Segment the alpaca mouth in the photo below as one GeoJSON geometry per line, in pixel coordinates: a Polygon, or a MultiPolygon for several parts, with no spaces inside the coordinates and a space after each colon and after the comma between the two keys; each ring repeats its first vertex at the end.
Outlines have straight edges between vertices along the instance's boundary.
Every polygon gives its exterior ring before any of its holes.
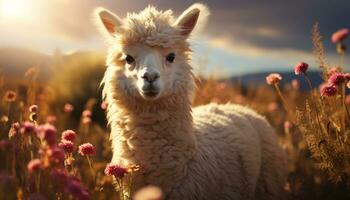
{"type": "Polygon", "coordinates": [[[157,97],[159,93],[159,91],[155,90],[145,90],[147,91],[143,91],[141,92],[142,96],[143,96],[147,99],[153,99],[157,97]]]}

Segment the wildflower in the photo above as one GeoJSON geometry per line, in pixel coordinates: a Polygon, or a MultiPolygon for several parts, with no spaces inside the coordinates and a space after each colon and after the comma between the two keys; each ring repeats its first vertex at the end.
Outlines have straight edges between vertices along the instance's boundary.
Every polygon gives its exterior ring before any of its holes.
{"type": "Polygon", "coordinates": [[[331,39],[333,43],[337,43],[342,41],[347,38],[347,37],[349,34],[349,30],[346,28],[342,28],[344,29],[341,29],[337,31],[334,33],[333,34],[331,39]]]}
{"type": "Polygon", "coordinates": [[[122,178],[128,173],[128,169],[126,168],[116,164],[111,164],[111,163],[107,165],[104,171],[106,175],[116,176],[114,177],[118,178],[122,178]]]}
{"type": "Polygon", "coordinates": [[[328,82],[330,84],[335,85],[339,85],[345,82],[346,79],[343,73],[334,73],[329,77],[328,82]]]}
{"type": "Polygon", "coordinates": [[[21,124],[20,133],[24,135],[25,134],[31,134],[35,132],[36,130],[35,125],[32,123],[27,121],[21,124]]]}
{"type": "Polygon", "coordinates": [[[67,130],[63,132],[61,138],[63,140],[65,140],[73,142],[76,140],[76,133],[72,130],[67,130]]]}
{"type": "Polygon", "coordinates": [[[8,122],[9,119],[8,116],[4,115],[0,118],[0,121],[5,123],[8,122]]]}
{"type": "Polygon", "coordinates": [[[321,87],[321,95],[324,96],[333,96],[337,94],[337,91],[338,93],[337,87],[336,87],[333,85],[325,85],[321,87]]]}
{"type": "Polygon", "coordinates": [[[96,152],[96,150],[94,146],[90,143],[85,143],[80,145],[78,150],[79,154],[83,155],[81,156],[90,155],[94,155],[96,152]]]}
{"type": "Polygon", "coordinates": [[[227,86],[226,83],[222,82],[223,83],[219,83],[216,87],[217,92],[218,91],[222,91],[226,89],[227,86]]]}
{"type": "Polygon", "coordinates": [[[47,116],[46,121],[46,122],[50,124],[54,124],[55,123],[57,119],[56,116],[51,115],[47,116]]]}
{"type": "Polygon", "coordinates": [[[9,131],[9,135],[8,133],[9,138],[15,137],[20,129],[20,124],[17,122],[16,122],[12,124],[10,129],[9,131]]]}
{"type": "Polygon", "coordinates": [[[55,127],[50,124],[43,124],[45,125],[41,125],[38,127],[37,136],[41,139],[45,141],[50,145],[51,145],[55,144],[56,138],[56,132],[57,132],[55,127]]]}
{"type": "Polygon", "coordinates": [[[288,130],[292,128],[293,126],[291,122],[290,121],[286,121],[285,120],[284,125],[285,130],[288,130]]]}
{"type": "Polygon", "coordinates": [[[83,117],[91,117],[92,116],[92,112],[89,110],[84,110],[82,114],[83,117]]]}
{"type": "Polygon", "coordinates": [[[36,105],[31,105],[29,108],[29,112],[36,113],[38,110],[38,106],[36,105]]]}
{"type": "Polygon", "coordinates": [[[66,170],[64,169],[57,168],[59,169],[54,169],[51,173],[51,175],[52,179],[61,183],[61,184],[65,184],[68,179],[68,175],[66,170]]]}
{"type": "Polygon", "coordinates": [[[69,181],[66,187],[67,191],[73,195],[74,197],[78,197],[82,191],[83,189],[80,183],[80,182],[75,179],[69,179],[69,181]]]}
{"type": "Polygon", "coordinates": [[[10,90],[5,93],[5,97],[4,97],[6,102],[14,102],[15,101],[17,96],[16,92],[15,92],[11,90],[10,90]]]}
{"type": "Polygon", "coordinates": [[[74,109],[73,105],[72,105],[68,103],[64,105],[64,112],[69,113],[73,111],[74,109]]]}
{"type": "Polygon", "coordinates": [[[301,62],[295,65],[297,66],[294,67],[294,71],[296,75],[298,75],[306,72],[309,66],[308,64],[304,62],[301,62]]]}
{"type": "Polygon", "coordinates": [[[71,195],[80,200],[86,200],[90,199],[90,196],[88,192],[85,188],[83,188],[79,181],[80,180],[74,179],[76,178],[71,178],[68,183],[66,187],[66,189],[71,195]]]}
{"type": "Polygon", "coordinates": [[[72,153],[74,149],[74,145],[73,142],[72,142],[68,140],[63,140],[57,145],[60,147],[66,151],[64,152],[71,153],[72,153]]]}
{"type": "Polygon", "coordinates": [[[91,122],[91,118],[89,117],[83,117],[82,122],[84,124],[90,124],[91,122]]]}
{"type": "Polygon", "coordinates": [[[281,75],[277,73],[272,73],[270,74],[266,77],[266,81],[268,85],[274,85],[281,81],[282,79],[281,75]]]}
{"type": "Polygon", "coordinates": [[[27,166],[27,170],[28,168],[29,173],[32,173],[39,170],[42,166],[42,163],[40,159],[34,159],[30,161],[29,162],[27,166]]]}
{"type": "Polygon", "coordinates": [[[102,101],[101,105],[101,109],[106,110],[108,106],[108,105],[107,101],[102,101]]]}
{"type": "Polygon", "coordinates": [[[296,90],[298,90],[300,87],[300,83],[297,79],[293,79],[291,82],[292,88],[296,90]]]}
{"type": "Polygon", "coordinates": [[[47,151],[47,155],[48,155],[50,160],[57,163],[63,163],[65,156],[65,154],[61,147],[55,146],[54,146],[50,148],[47,151]]]}

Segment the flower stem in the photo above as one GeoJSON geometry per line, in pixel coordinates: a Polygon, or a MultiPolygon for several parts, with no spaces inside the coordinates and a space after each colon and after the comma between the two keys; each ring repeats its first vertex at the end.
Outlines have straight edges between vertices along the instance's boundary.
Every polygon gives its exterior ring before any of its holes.
{"type": "Polygon", "coordinates": [[[316,114],[316,119],[318,123],[321,133],[323,132],[322,130],[322,126],[320,121],[320,117],[318,116],[320,116],[317,105],[317,102],[314,96],[313,89],[311,81],[306,72],[303,73],[306,80],[310,89],[311,93],[311,100],[313,105],[311,105],[315,108],[316,114]]]}
{"type": "Polygon", "coordinates": [[[283,104],[283,106],[285,110],[286,111],[288,116],[291,117],[289,111],[289,107],[286,100],[285,99],[280,89],[278,84],[274,84],[275,90],[276,88],[277,93],[281,99],[283,104]]]}
{"type": "Polygon", "coordinates": [[[95,179],[94,172],[92,167],[92,163],[88,155],[86,156],[87,158],[90,170],[93,180],[93,183],[95,187],[95,179]]]}

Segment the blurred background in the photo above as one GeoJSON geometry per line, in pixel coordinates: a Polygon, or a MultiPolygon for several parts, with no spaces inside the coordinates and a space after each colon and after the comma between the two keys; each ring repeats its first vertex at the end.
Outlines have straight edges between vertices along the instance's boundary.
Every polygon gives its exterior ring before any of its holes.
{"type": "MultiPolygon", "coordinates": [[[[296,76],[293,70],[296,63],[303,61],[309,64],[308,75],[315,89],[325,80],[321,75],[317,56],[313,50],[311,32],[313,25],[318,22],[326,55],[328,67],[336,67],[342,65],[345,72],[349,71],[350,62],[347,55],[341,59],[331,39],[332,34],[338,29],[349,28],[350,16],[350,0],[308,0],[281,1],[275,0],[251,0],[247,1],[233,0],[204,0],[212,12],[208,23],[200,35],[190,38],[194,51],[193,64],[197,78],[198,87],[194,101],[194,106],[212,102],[223,103],[230,102],[247,105],[267,117],[279,136],[279,142],[289,157],[288,169],[290,173],[285,189],[290,199],[350,199],[350,194],[348,189],[350,168],[346,167],[345,179],[337,180],[332,179],[313,162],[312,155],[300,131],[296,126],[296,108],[304,107],[306,98],[309,98],[309,86],[302,76],[296,76]],[[272,72],[279,73],[284,77],[280,83],[280,88],[289,106],[287,109],[273,87],[267,85],[265,77],[272,72]]],[[[104,112],[106,105],[101,100],[101,91],[99,87],[105,68],[106,43],[94,26],[92,12],[98,6],[106,7],[122,18],[129,12],[139,12],[149,4],[163,10],[172,9],[176,16],[196,1],[180,0],[155,0],[151,1],[137,0],[131,1],[115,0],[0,0],[0,95],[4,97],[0,105],[0,129],[6,134],[0,135],[0,139],[6,140],[11,123],[18,121],[32,120],[29,116],[28,107],[33,104],[39,105],[37,122],[54,124],[58,131],[72,129],[78,132],[80,142],[92,142],[97,149],[93,167],[98,181],[96,185],[90,185],[88,164],[81,159],[77,159],[77,166],[81,171],[79,177],[85,183],[93,199],[107,199],[115,194],[110,178],[104,177],[103,170],[111,157],[108,132],[104,112]],[[9,99],[9,92],[16,94],[14,99],[9,99]],[[84,111],[92,112],[86,117],[84,111]]],[[[11,199],[19,196],[19,189],[26,198],[32,193],[19,181],[14,183],[11,199]]],[[[8,199],[1,195],[1,187],[5,180],[1,178],[3,169],[0,163],[0,199],[8,199]]],[[[28,154],[22,162],[25,167],[29,159],[28,154]]],[[[350,106],[350,97],[346,96],[346,104],[350,106]]],[[[3,154],[0,141],[0,159],[3,154]]],[[[345,46],[347,41],[341,41],[345,46]]],[[[316,54],[321,50],[316,48],[316,54]]],[[[313,43],[320,44],[321,40],[313,43]]]]}

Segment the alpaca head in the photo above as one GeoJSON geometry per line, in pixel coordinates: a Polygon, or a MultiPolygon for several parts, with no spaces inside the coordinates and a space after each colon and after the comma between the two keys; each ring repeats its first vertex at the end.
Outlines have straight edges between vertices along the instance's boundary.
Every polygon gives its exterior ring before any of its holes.
{"type": "Polygon", "coordinates": [[[195,32],[205,19],[208,14],[206,7],[201,4],[195,4],[184,11],[176,20],[173,16],[171,10],[163,11],[157,11],[155,7],[149,6],[139,13],[130,13],[123,19],[103,8],[96,9],[97,22],[100,30],[105,36],[111,48],[107,60],[108,67],[104,79],[104,84],[110,84],[110,90],[114,90],[118,97],[130,100],[135,98],[141,101],[154,102],[159,99],[164,99],[181,92],[191,93],[194,83],[193,84],[192,70],[189,64],[191,54],[188,41],[189,36],[195,32]]]}

